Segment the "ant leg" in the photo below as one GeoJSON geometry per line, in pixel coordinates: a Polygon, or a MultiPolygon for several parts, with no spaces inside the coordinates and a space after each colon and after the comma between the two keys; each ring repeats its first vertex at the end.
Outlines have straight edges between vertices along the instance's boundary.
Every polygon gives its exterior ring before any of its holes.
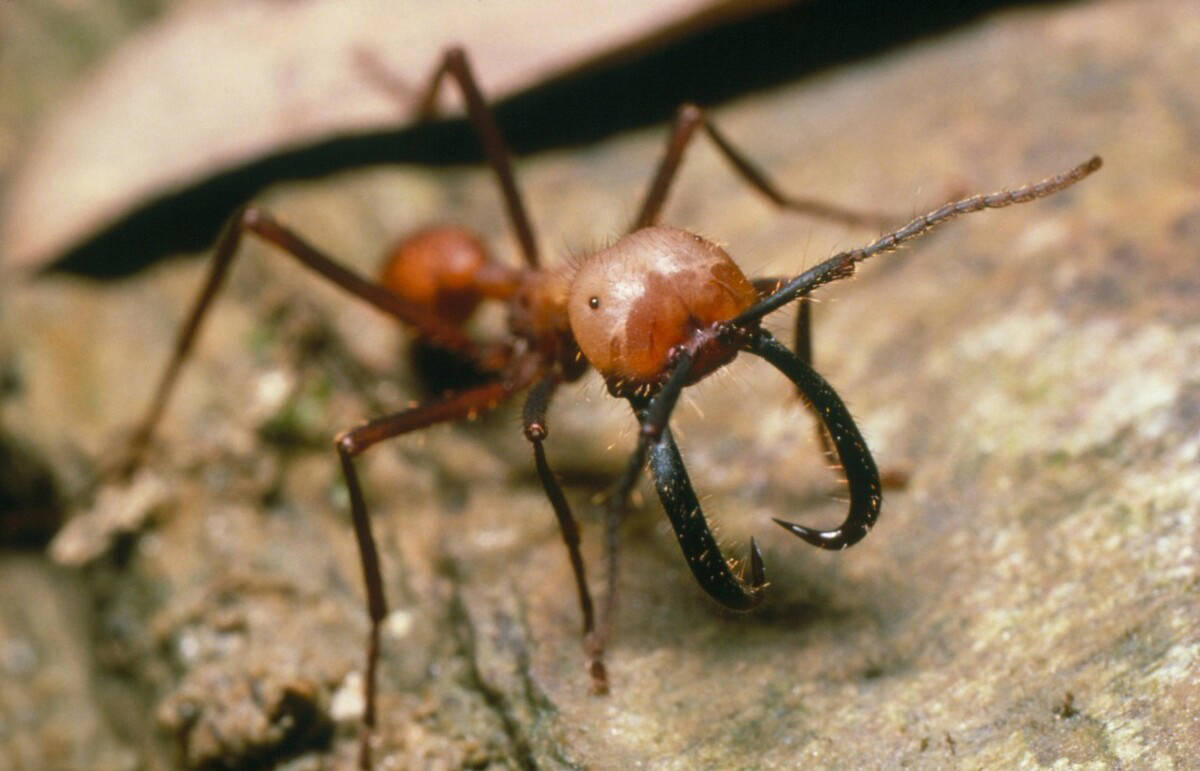
{"type": "Polygon", "coordinates": [[[558,377],[551,376],[541,381],[531,390],[523,409],[524,434],[533,446],[537,471],[545,492],[554,510],[569,556],[577,587],[582,617],[584,648],[588,658],[587,667],[592,679],[593,691],[598,694],[607,693],[608,687],[606,670],[603,661],[603,649],[596,637],[593,604],[587,582],[584,562],[580,550],[579,528],[563,492],[548,464],[542,443],[548,434],[546,415],[550,400],[559,383],[558,377]]]}
{"type": "MultiPolygon", "coordinates": [[[[814,301],[810,295],[805,295],[799,298],[795,327],[795,342],[794,351],[803,364],[813,368],[812,323],[812,308],[814,301]]],[[[837,451],[828,427],[815,407],[798,388],[797,392],[804,403],[817,419],[815,430],[818,445],[828,460],[834,463],[838,463],[837,451]]],[[[893,490],[906,488],[909,482],[910,472],[902,466],[884,467],[880,472],[881,483],[885,489],[893,490]]]]}
{"type": "Polygon", "coordinates": [[[741,345],[743,350],[761,357],[789,378],[812,406],[830,436],[849,488],[850,498],[849,508],[844,522],[833,530],[819,531],[777,519],[778,524],[812,545],[831,550],[847,548],[862,539],[877,520],[882,502],[881,485],[878,472],[866,444],[846,407],[832,387],[805,362],[766,332],[760,330],[741,345]]]}
{"type": "Polygon", "coordinates": [[[935,227],[959,216],[987,209],[1003,208],[1015,204],[1024,203],[1054,194],[1073,185],[1101,168],[1102,160],[1098,155],[1067,171],[1015,189],[988,194],[981,194],[948,203],[937,209],[915,218],[905,225],[881,237],[867,246],[836,254],[787,282],[727,323],[731,327],[744,327],[823,285],[854,275],[856,264],[877,255],[893,251],[905,243],[924,235],[935,227]]]}
{"type": "MultiPolygon", "coordinates": [[[[794,352],[803,364],[811,368],[813,364],[812,325],[812,298],[808,296],[799,298],[794,331],[794,352]]],[[[806,397],[802,389],[797,388],[797,392],[804,403],[817,419],[815,430],[819,446],[827,458],[836,460],[836,449],[828,428],[814,404],[806,397]]]]}
{"type": "Polygon", "coordinates": [[[127,477],[139,466],[151,436],[160,419],[183,364],[188,356],[204,318],[227,274],[244,232],[250,232],[278,247],[301,263],[351,294],[369,303],[415,328],[420,336],[479,362],[481,366],[494,370],[503,364],[494,356],[490,358],[457,328],[421,307],[405,302],[390,291],[344,267],[310,245],[286,227],[255,207],[247,207],[236,212],[219,236],[210,272],[175,343],[173,353],[159,381],[149,408],[131,438],[124,456],[115,469],[118,476],[127,477]]]}
{"type": "Polygon", "coordinates": [[[484,98],[471,69],[464,49],[455,45],[447,50],[418,103],[418,115],[428,118],[435,115],[437,94],[444,77],[451,76],[457,83],[467,108],[468,117],[480,139],[488,163],[495,172],[509,218],[513,226],[526,264],[533,269],[539,266],[538,248],[531,223],[518,188],[511,162],[511,151],[504,139],[491,109],[484,98]]]}
{"type": "MultiPolygon", "coordinates": [[[[799,301],[794,327],[794,351],[803,363],[811,367],[813,363],[812,322],[812,297],[802,296],[799,301]]],[[[826,428],[810,402],[803,398],[803,393],[798,390],[798,394],[817,419],[816,428],[817,441],[823,452],[829,459],[835,459],[835,450],[826,428]]],[[[771,278],[758,278],[752,282],[760,298],[766,298],[786,283],[787,279],[771,278]]]]}
{"type": "Polygon", "coordinates": [[[376,676],[379,657],[380,625],[388,613],[377,549],[360,483],[352,460],[377,443],[431,425],[464,417],[492,408],[528,384],[524,382],[501,382],[489,384],[424,404],[417,407],[374,419],[338,435],[335,442],[351,503],[351,513],[367,595],[367,606],[370,623],[366,654],[364,728],[360,745],[360,767],[370,769],[370,734],[376,723],[376,676]]]}
{"type": "Polygon", "coordinates": [[[783,192],[753,163],[734,146],[716,127],[703,109],[694,104],[685,103],[678,109],[667,147],[638,216],[630,230],[635,230],[655,224],[663,206],[670,187],[674,180],[686,149],[697,129],[702,127],[719,151],[744,181],[772,202],[783,209],[824,218],[850,225],[879,226],[895,219],[879,213],[856,211],[814,199],[791,196],[783,192]]]}
{"type": "Polygon", "coordinates": [[[812,302],[811,298],[806,296],[799,299],[794,333],[795,343],[795,352],[805,364],[812,366],[813,361],[812,344],[812,321],[811,308],[812,302]]]}

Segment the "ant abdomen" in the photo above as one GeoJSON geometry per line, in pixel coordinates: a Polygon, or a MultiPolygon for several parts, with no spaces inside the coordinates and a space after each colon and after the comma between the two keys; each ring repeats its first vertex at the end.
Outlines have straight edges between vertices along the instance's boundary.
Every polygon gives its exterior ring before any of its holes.
{"type": "MultiPolygon", "coordinates": [[[[753,304],[758,297],[753,286],[723,248],[699,236],[672,227],[654,226],[634,231],[607,248],[586,257],[573,278],[568,303],[569,320],[576,340],[586,359],[611,385],[620,384],[621,390],[632,390],[662,381],[675,348],[693,339],[695,331],[733,318],[753,304]]],[[[722,351],[694,371],[696,380],[732,359],[735,350],[722,351]]]]}
{"type": "MultiPolygon", "coordinates": [[[[494,260],[480,238],[468,228],[456,225],[440,225],[422,229],[399,241],[385,253],[380,272],[380,283],[401,299],[434,317],[460,328],[464,326],[485,299],[505,300],[513,295],[520,282],[519,272],[494,260]]],[[[437,340],[416,338],[408,349],[409,363],[429,395],[474,387],[496,379],[496,373],[463,351],[446,347],[437,340]]]]}
{"type": "Polygon", "coordinates": [[[482,241],[469,229],[454,225],[442,225],[424,229],[402,240],[386,254],[381,271],[381,283],[404,300],[427,309],[443,319],[460,325],[468,319],[484,299],[506,300],[513,294],[520,279],[516,271],[493,260],[482,241]]]}

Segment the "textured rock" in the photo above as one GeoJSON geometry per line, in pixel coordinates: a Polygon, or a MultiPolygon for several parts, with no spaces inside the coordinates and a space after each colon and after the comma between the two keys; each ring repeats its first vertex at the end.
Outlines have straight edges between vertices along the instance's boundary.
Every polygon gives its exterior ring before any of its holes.
{"type": "MultiPolygon", "coordinates": [[[[763,608],[744,616],[721,612],[697,590],[651,495],[623,531],[621,611],[609,660],[614,693],[601,699],[588,694],[568,564],[512,411],[433,431],[370,452],[360,463],[382,547],[392,609],[384,644],[378,757],[405,767],[796,767],[1186,766],[1200,747],[1196,523],[1200,502],[1200,315],[1198,297],[1200,97],[1191,81],[1200,57],[1200,21],[1167,1],[1090,3],[1004,13],[949,36],[724,106],[715,118],[789,189],[839,202],[908,213],[937,205],[950,191],[1019,185],[1101,153],[1106,167],[1076,189],[1046,201],[972,216],[820,293],[815,360],[853,409],[881,466],[908,472],[908,487],[888,492],[878,528],[846,553],[816,553],[768,522],[772,515],[814,523],[836,522],[841,509],[806,416],[783,381],[748,361],[691,391],[674,424],[699,493],[737,554],[752,533],[762,542],[771,584],[763,608]]],[[[249,245],[169,413],[150,469],[173,492],[146,532],[87,568],[97,616],[95,650],[111,689],[148,706],[161,730],[197,765],[296,755],[299,768],[322,754],[352,764],[365,617],[346,503],[327,436],[417,394],[388,324],[249,245]],[[290,444],[263,442],[258,427],[284,424],[290,444]]],[[[30,386],[15,402],[57,466],[112,452],[114,430],[135,420],[203,264],[166,265],[111,288],[53,279],[5,292],[4,332],[30,386]]],[[[347,260],[369,270],[386,236],[451,212],[511,248],[487,173],[392,169],[272,192],[265,205],[347,260]]],[[[532,158],[520,170],[545,246],[576,253],[611,239],[631,216],[664,140],[661,128],[585,149],[532,158]]],[[[779,215],[737,184],[713,152],[692,153],[665,219],[719,241],[752,275],[787,274],[875,235],[779,215]]],[[[584,522],[585,558],[598,576],[601,530],[588,497],[614,479],[633,437],[629,414],[591,378],[554,405],[548,450],[584,522]]]]}

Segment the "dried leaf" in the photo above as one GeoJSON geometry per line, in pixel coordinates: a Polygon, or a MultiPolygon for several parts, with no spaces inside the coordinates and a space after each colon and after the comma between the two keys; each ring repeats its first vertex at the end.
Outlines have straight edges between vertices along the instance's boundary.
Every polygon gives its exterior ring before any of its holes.
{"type": "Polygon", "coordinates": [[[130,41],[89,79],[42,134],[9,191],[0,234],[0,251],[8,265],[31,269],[46,263],[91,233],[147,201],[263,156],[330,137],[396,126],[411,118],[411,94],[423,86],[444,47],[457,43],[469,49],[483,91],[494,101],[535,83],[644,46],[656,45],[698,28],[780,3],[774,0],[735,4],[710,0],[547,2],[459,3],[409,2],[384,5],[370,0],[314,0],[283,3],[229,1],[186,4],[130,41]]]}

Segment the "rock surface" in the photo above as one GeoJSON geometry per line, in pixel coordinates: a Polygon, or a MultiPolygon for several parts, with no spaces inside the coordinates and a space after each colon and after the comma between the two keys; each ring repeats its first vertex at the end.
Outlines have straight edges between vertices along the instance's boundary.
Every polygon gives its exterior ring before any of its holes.
{"type": "MultiPolygon", "coordinates": [[[[568,563],[512,410],[429,431],[371,452],[359,462],[381,544],[391,607],[383,649],[377,759],[398,768],[515,767],[661,768],[1187,766],[1200,749],[1198,546],[1200,423],[1200,98],[1192,79],[1200,60],[1200,21],[1168,0],[1083,3],[1002,13],[948,36],[723,106],[715,119],[790,191],[905,214],[937,206],[952,190],[990,190],[1046,176],[1101,153],[1105,169],[1073,190],[1045,201],[969,217],[821,292],[816,331],[816,364],[852,407],[881,467],[907,471],[908,486],[888,492],[879,526],[851,551],[818,554],[769,523],[770,515],[820,524],[839,519],[836,485],[785,382],[748,361],[691,390],[674,423],[694,482],[735,554],[753,534],[763,546],[771,587],[762,608],[743,617],[719,611],[694,585],[651,492],[623,532],[620,612],[609,657],[613,694],[588,694],[568,563]]],[[[353,766],[366,620],[352,534],[329,436],[365,417],[418,396],[393,327],[250,244],[173,402],[146,473],[167,493],[92,560],[71,572],[89,609],[87,631],[107,751],[82,758],[77,767],[231,767],[290,758],[289,769],[353,766]]],[[[116,430],[136,420],[204,264],[166,264],[113,287],[59,278],[3,287],[0,335],[27,388],[4,402],[4,425],[30,437],[68,483],[119,446],[116,430]]],[[[389,169],[273,191],[263,204],[366,271],[389,236],[450,213],[512,249],[487,173],[389,169]]],[[[547,251],[576,254],[612,239],[631,217],[664,139],[660,128],[584,149],[532,158],[519,169],[547,251]]],[[[876,234],[780,215],[736,183],[714,152],[695,150],[664,218],[717,240],[753,275],[789,274],[876,234]]],[[[554,404],[548,450],[582,519],[588,567],[599,578],[601,529],[591,497],[615,478],[634,437],[628,413],[591,377],[554,404]]],[[[6,705],[41,698],[22,677],[13,600],[4,599],[6,705]]],[[[39,767],[17,748],[11,706],[0,732],[13,768],[39,767]]],[[[43,720],[40,734],[80,752],[85,720],[62,732],[43,720]]]]}

